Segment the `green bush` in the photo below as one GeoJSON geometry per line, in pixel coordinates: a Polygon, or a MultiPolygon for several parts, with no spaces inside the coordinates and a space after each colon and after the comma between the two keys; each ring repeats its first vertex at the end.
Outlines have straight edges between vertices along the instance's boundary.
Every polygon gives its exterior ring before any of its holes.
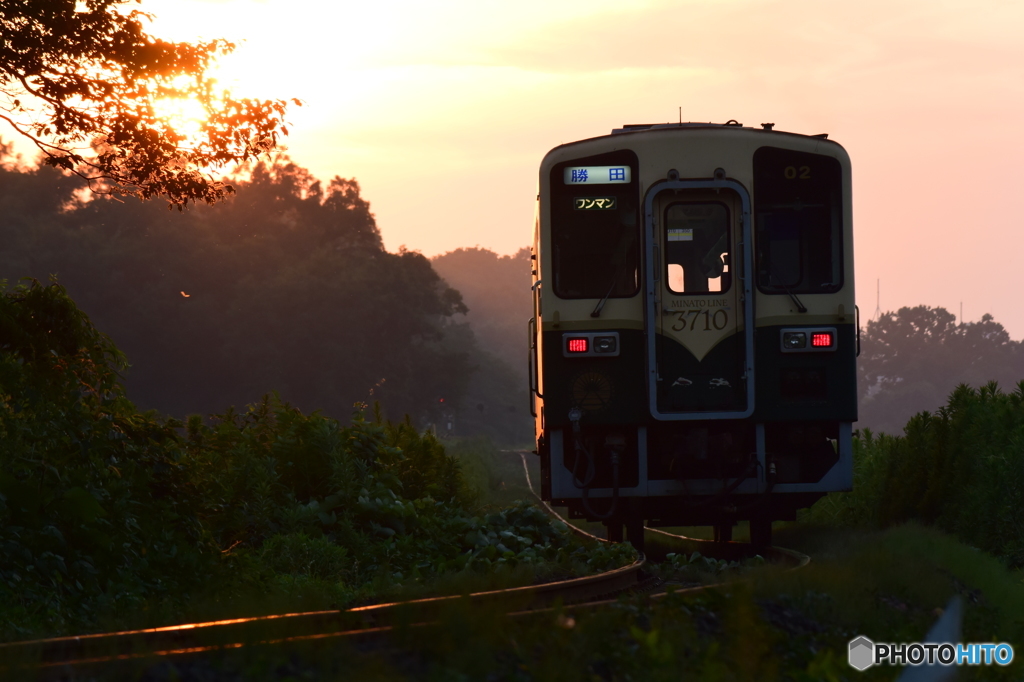
{"type": "Polygon", "coordinates": [[[843,525],[874,527],[887,527],[914,520],[954,533],[966,542],[997,555],[1014,567],[1024,566],[1024,381],[1012,393],[1005,394],[993,382],[977,390],[962,384],[951,393],[948,404],[935,413],[922,412],[909,421],[902,436],[875,435],[865,430],[854,442],[854,492],[830,496],[812,508],[812,517],[843,525]]]}
{"type": "Polygon", "coordinates": [[[0,287],[0,638],[125,625],[150,625],[198,610],[193,599],[230,600],[248,594],[276,594],[336,608],[446,573],[545,564],[591,572],[630,560],[631,548],[607,548],[592,554],[537,508],[521,502],[476,518],[473,509],[478,494],[464,481],[459,463],[431,433],[419,433],[409,421],[367,420],[359,408],[346,426],[317,412],[306,415],[271,394],[245,409],[181,422],[138,411],[126,397],[118,375],[126,361],[109,338],[98,332],[58,284],[0,287]]]}
{"type": "Polygon", "coordinates": [[[209,535],[190,511],[195,500],[174,423],[137,410],[126,398],[117,373],[127,364],[110,339],[97,331],[59,285],[34,282],[10,288],[0,282],[0,555],[0,604],[4,604],[4,631],[21,633],[37,622],[60,630],[96,611],[132,609],[149,596],[174,594],[184,587],[178,577],[205,573],[217,553],[209,535]]]}
{"type": "Polygon", "coordinates": [[[688,555],[684,553],[669,553],[665,555],[665,560],[652,568],[653,572],[663,579],[703,582],[721,579],[722,575],[748,568],[764,565],[766,560],[759,554],[741,561],[737,560],[730,561],[723,559],[717,559],[702,555],[699,551],[694,551],[688,555]]]}
{"type": "Polygon", "coordinates": [[[304,575],[320,579],[342,580],[351,574],[352,562],[345,547],[336,544],[324,538],[311,538],[303,533],[274,536],[264,543],[260,553],[263,564],[275,573],[294,575],[304,575]]]}

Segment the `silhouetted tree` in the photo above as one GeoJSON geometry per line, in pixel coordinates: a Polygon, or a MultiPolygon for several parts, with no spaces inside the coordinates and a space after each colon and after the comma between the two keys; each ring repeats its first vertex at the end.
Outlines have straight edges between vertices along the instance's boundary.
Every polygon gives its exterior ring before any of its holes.
{"type": "Polygon", "coordinates": [[[899,435],[910,417],[921,411],[933,411],[944,405],[955,387],[962,383],[977,387],[995,381],[1004,386],[1013,386],[1024,377],[1024,345],[1011,339],[1005,329],[988,313],[975,323],[957,324],[955,316],[942,308],[919,306],[902,308],[896,313],[890,312],[868,322],[862,340],[862,353],[859,359],[860,426],[899,435]]]}
{"type": "Polygon", "coordinates": [[[233,50],[235,45],[223,40],[192,43],[166,41],[145,33],[144,24],[151,16],[138,10],[124,11],[127,0],[0,0],[0,117],[39,149],[45,163],[85,178],[94,189],[143,197],[163,196],[178,207],[191,201],[213,202],[231,192],[231,186],[209,175],[209,169],[221,169],[256,158],[275,147],[279,135],[287,134],[284,100],[237,99],[217,90],[207,71],[216,58],[233,50]],[[197,133],[185,135],[157,113],[157,101],[179,99],[200,103],[206,117],[197,133]]]}

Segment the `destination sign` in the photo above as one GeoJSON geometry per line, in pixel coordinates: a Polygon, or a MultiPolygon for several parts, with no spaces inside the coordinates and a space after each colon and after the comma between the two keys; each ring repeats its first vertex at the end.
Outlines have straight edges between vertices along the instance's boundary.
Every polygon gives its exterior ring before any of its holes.
{"type": "Polygon", "coordinates": [[[630,183],[631,178],[631,168],[627,166],[588,166],[586,167],[570,167],[564,169],[564,182],[568,185],[622,184],[630,183]]]}

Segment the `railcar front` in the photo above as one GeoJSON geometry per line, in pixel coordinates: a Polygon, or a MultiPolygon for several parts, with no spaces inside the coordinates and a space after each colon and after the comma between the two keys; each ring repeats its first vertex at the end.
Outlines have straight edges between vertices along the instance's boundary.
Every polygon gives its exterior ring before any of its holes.
{"type": "Polygon", "coordinates": [[[542,472],[542,497],[578,517],[605,522],[611,539],[620,539],[623,526],[633,544],[642,545],[643,525],[714,525],[717,539],[728,539],[736,522],[747,520],[754,543],[770,545],[772,520],[789,519],[828,492],[852,488],[852,423],[857,419],[855,361],[858,343],[854,300],[850,160],[841,146],[825,138],[729,124],[630,125],[605,136],[562,145],[547,154],[541,166],[534,245],[534,314],[531,320],[531,393],[542,472]]]}

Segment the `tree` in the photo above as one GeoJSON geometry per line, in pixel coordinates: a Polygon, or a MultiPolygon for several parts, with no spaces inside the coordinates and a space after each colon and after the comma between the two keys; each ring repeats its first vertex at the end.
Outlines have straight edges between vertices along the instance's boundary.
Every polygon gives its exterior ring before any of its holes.
{"type": "Polygon", "coordinates": [[[471,346],[451,319],[466,310],[458,293],[441,280],[421,253],[385,251],[369,204],[355,180],[336,177],[323,183],[285,158],[253,165],[237,180],[237,192],[214,206],[198,205],[179,217],[153,202],[119,202],[103,196],[87,202],[73,202],[72,179],[48,167],[16,168],[7,163],[0,149],[0,278],[13,282],[27,274],[43,280],[55,272],[82,309],[116,341],[132,363],[125,375],[126,388],[137,405],[171,414],[222,412],[228,405],[244,406],[271,390],[298,407],[346,417],[355,401],[381,401],[389,416],[398,420],[408,412],[421,424],[436,418],[439,396],[457,402],[471,372],[471,346]]]}
{"type": "Polygon", "coordinates": [[[275,147],[279,137],[288,133],[284,118],[287,105],[299,101],[238,99],[217,90],[207,71],[218,57],[233,51],[234,45],[221,39],[198,43],[168,42],[145,33],[144,24],[151,15],[123,8],[130,0],[0,0],[0,117],[38,148],[46,164],[83,177],[94,191],[149,197],[164,196],[178,209],[191,201],[213,202],[233,191],[230,185],[211,176],[212,171],[254,159],[275,147]],[[159,115],[158,104],[164,100],[190,100],[200,104],[206,117],[194,134],[184,134],[159,115]]]}
{"type": "Polygon", "coordinates": [[[955,316],[942,308],[917,306],[886,313],[877,320],[869,321],[862,339],[862,353],[858,361],[859,387],[861,397],[860,426],[899,435],[910,417],[919,412],[936,410],[945,404],[951,391],[961,383],[979,387],[993,380],[1005,386],[1013,386],[1024,377],[1024,343],[1012,340],[1004,328],[988,313],[979,322],[957,324],[955,316]]]}

